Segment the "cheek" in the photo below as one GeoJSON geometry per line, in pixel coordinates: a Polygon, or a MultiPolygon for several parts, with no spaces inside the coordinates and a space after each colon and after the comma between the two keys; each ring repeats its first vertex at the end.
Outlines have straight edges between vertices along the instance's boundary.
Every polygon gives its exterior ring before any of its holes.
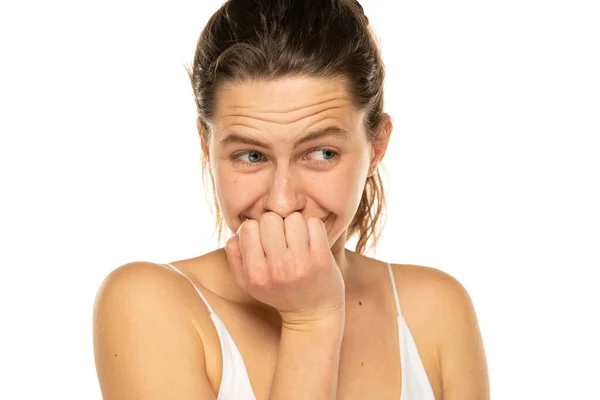
{"type": "Polygon", "coordinates": [[[314,195],[322,205],[343,219],[352,218],[361,198],[365,182],[361,180],[362,176],[360,169],[350,163],[349,165],[340,167],[335,173],[322,177],[316,178],[311,182],[314,189],[314,195]]]}
{"type": "Polygon", "coordinates": [[[255,198],[258,191],[255,189],[259,187],[258,179],[250,174],[237,174],[224,168],[217,168],[214,170],[215,184],[215,193],[220,207],[223,214],[226,219],[233,218],[251,203],[255,198]]]}

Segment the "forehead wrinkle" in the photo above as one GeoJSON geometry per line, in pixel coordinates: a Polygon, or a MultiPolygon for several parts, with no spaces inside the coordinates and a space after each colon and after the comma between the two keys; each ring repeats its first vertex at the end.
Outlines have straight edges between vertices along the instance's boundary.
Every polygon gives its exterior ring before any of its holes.
{"type": "MultiPolygon", "coordinates": [[[[329,110],[341,108],[343,107],[331,107],[324,110],[318,111],[309,115],[301,117],[295,120],[282,123],[275,121],[264,120],[258,117],[251,116],[240,114],[230,114],[222,119],[233,119],[229,124],[222,120],[219,126],[221,131],[226,131],[231,129],[236,126],[242,126],[261,133],[261,129],[239,120],[247,118],[260,121],[269,124],[277,124],[287,126],[296,123],[305,119],[317,116],[329,110]]],[[[327,120],[332,120],[337,121],[329,125],[340,127],[338,128],[345,130],[343,127],[348,123],[346,114],[341,116],[335,115],[326,115],[321,118],[315,118],[311,121],[305,121],[299,129],[298,127],[299,134],[290,136],[295,137],[301,136],[312,126],[327,120]]],[[[288,138],[288,140],[293,140],[292,138],[288,138]]]]}
{"type": "Polygon", "coordinates": [[[355,116],[360,119],[360,111],[353,102],[353,98],[345,87],[328,82],[324,85],[317,84],[311,79],[306,84],[304,80],[293,80],[291,86],[288,81],[262,82],[256,87],[253,83],[231,84],[219,91],[217,96],[215,117],[213,121],[223,132],[235,125],[247,127],[258,132],[266,132],[276,129],[269,125],[275,124],[294,130],[284,139],[288,141],[289,136],[296,136],[301,132],[306,132],[307,128],[328,119],[336,121],[333,125],[340,125],[346,129],[354,125],[355,116]],[[298,129],[292,127],[293,124],[299,124],[298,129]]]}
{"type": "Polygon", "coordinates": [[[347,107],[355,108],[351,97],[347,90],[336,85],[332,88],[328,85],[318,87],[317,93],[315,93],[314,85],[310,83],[304,87],[299,87],[297,93],[294,85],[288,89],[284,84],[283,90],[280,84],[276,86],[279,90],[271,89],[262,85],[255,89],[251,83],[232,85],[225,90],[221,90],[218,98],[215,116],[223,118],[232,116],[237,117],[245,117],[259,119],[287,124],[333,109],[347,107]]]}
{"type": "Polygon", "coordinates": [[[231,100],[225,96],[221,97],[217,107],[216,115],[217,119],[222,118],[234,117],[249,118],[287,125],[324,112],[336,109],[341,109],[346,107],[355,108],[350,96],[344,90],[337,93],[321,93],[328,96],[323,100],[318,100],[305,105],[294,104],[285,108],[280,108],[283,102],[285,107],[285,101],[268,100],[271,104],[263,104],[259,101],[255,101],[255,104],[249,103],[241,90],[240,96],[233,95],[231,100]],[[341,97],[336,94],[342,93],[341,97]]]}
{"type": "MultiPolygon", "coordinates": [[[[271,123],[277,123],[283,125],[290,125],[311,117],[317,116],[327,111],[343,108],[344,107],[339,106],[337,107],[330,107],[322,110],[318,110],[310,114],[301,116],[295,119],[286,122],[284,118],[262,118],[258,116],[253,116],[245,114],[229,114],[220,118],[246,118],[271,123]]],[[[274,113],[265,113],[269,115],[274,113]]]]}
{"type": "MultiPolygon", "coordinates": [[[[353,132],[356,130],[354,124],[356,123],[351,114],[345,113],[342,114],[324,115],[320,118],[312,118],[301,123],[299,127],[285,135],[277,135],[277,141],[290,144],[297,141],[303,137],[310,131],[312,126],[319,125],[337,127],[348,132],[353,132]],[[324,122],[330,120],[329,124],[324,122]]],[[[277,132],[278,128],[269,125],[278,123],[256,117],[243,114],[231,114],[219,121],[218,126],[221,133],[232,131],[236,133],[234,127],[237,126],[247,128],[258,133],[259,137],[263,136],[268,132],[277,132]],[[258,121],[268,125],[261,127],[251,124],[243,119],[249,119],[258,121]]],[[[296,120],[279,125],[286,126],[300,121],[304,118],[309,118],[329,110],[344,107],[332,107],[316,112],[308,116],[303,117],[296,120]]],[[[359,112],[356,116],[359,122],[362,120],[364,112],[359,112]]],[[[347,138],[350,143],[354,142],[353,133],[347,138]]],[[[272,135],[266,135],[265,140],[268,136],[273,141],[272,135]]]]}
{"type": "MultiPolygon", "coordinates": [[[[317,107],[328,102],[333,102],[338,101],[346,103],[350,102],[348,96],[342,94],[342,96],[332,96],[323,100],[321,100],[304,105],[300,105],[296,104],[292,105],[290,109],[268,110],[257,110],[257,112],[262,113],[283,113],[296,112],[301,111],[301,109],[313,107],[317,107]]],[[[250,109],[257,106],[251,105],[232,105],[231,108],[241,108],[250,109]]],[[[274,104],[277,106],[280,104],[274,104]]]]}

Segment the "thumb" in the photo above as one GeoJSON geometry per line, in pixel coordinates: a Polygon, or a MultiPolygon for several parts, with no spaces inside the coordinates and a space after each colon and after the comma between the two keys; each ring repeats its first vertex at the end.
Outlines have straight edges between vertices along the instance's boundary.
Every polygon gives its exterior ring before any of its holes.
{"type": "Polygon", "coordinates": [[[239,234],[235,233],[232,237],[228,239],[225,246],[225,250],[227,257],[229,266],[231,270],[237,285],[242,289],[245,290],[247,285],[243,268],[243,261],[241,253],[241,248],[239,242],[239,234]]]}

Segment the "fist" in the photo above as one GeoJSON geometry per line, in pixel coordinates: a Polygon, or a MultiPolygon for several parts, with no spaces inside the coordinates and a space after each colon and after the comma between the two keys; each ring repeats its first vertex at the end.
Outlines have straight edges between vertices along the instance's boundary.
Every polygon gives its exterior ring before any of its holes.
{"type": "Polygon", "coordinates": [[[258,220],[246,219],[235,234],[227,242],[225,248],[230,267],[235,278],[236,284],[254,298],[277,309],[282,316],[310,315],[316,318],[336,312],[344,308],[345,289],[343,279],[329,246],[329,241],[323,221],[317,217],[306,218],[296,211],[284,219],[276,213],[267,212],[258,220]]]}

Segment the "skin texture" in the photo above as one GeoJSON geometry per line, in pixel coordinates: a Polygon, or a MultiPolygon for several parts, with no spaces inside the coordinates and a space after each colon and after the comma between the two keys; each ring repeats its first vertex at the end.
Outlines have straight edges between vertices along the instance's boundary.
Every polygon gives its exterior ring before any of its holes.
{"type": "Polygon", "coordinates": [[[369,144],[364,126],[364,113],[356,109],[342,79],[319,80],[307,77],[294,77],[271,81],[253,81],[242,84],[226,84],[220,90],[217,99],[218,106],[212,122],[209,141],[202,140],[202,149],[209,159],[216,186],[216,194],[227,225],[235,233],[246,217],[258,221],[265,212],[273,212],[284,218],[298,210],[305,218],[316,217],[322,219],[329,217],[326,226],[333,254],[344,277],[347,267],[343,249],[346,242],[346,229],[357,209],[369,169],[376,166],[384,156],[392,128],[389,116],[384,117],[377,147],[369,144]],[[332,126],[348,133],[345,135],[331,134],[294,146],[296,142],[309,134],[332,126]],[[228,141],[227,137],[232,133],[262,142],[269,148],[228,141]]]}
{"type": "MultiPolygon", "coordinates": [[[[221,384],[223,366],[219,338],[207,309],[192,284],[199,288],[229,331],[242,355],[256,399],[268,399],[272,391],[285,323],[279,311],[283,308],[296,309],[301,298],[313,308],[344,305],[341,347],[337,339],[299,331],[286,352],[289,363],[299,368],[278,370],[283,396],[291,395],[290,386],[299,381],[315,385],[316,377],[337,380],[334,391],[321,391],[326,397],[348,400],[372,398],[398,400],[402,386],[395,302],[386,263],[345,249],[346,230],[356,210],[370,166],[378,165],[385,153],[392,126],[387,114],[379,129],[378,145],[369,144],[363,124],[364,114],[353,106],[342,80],[296,77],[266,82],[257,81],[226,85],[219,90],[216,114],[211,123],[210,139],[205,140],[199,123],[202,150],[208,156],[215,179],[217,197],[227,225],[237,235],[228,240],[227,248],[172,263],[190,279],[155,263],[136,262],[123,265],[109,274],[99,288],[94,309],[94,349],[100,386],[105,399],[215,399],[221,384]],[[327,135],[295,147],[294,143],[314,131],[334,126],[348,135],[327,135]],[[314,279],[295,296],[282,299],[281,294],[302,286],[301,271],[314,279]],[[267,148],[226,138],[233,133],[264,143],[267,148]],[[332,262],[316,262],[328,241],[332,262]],[[267,284],[282,289],[278,296],[264,289],[267,284]],[[299,373],[305,380],[284,376],[288,373],[299,373]],[[322,366],[323,358],[340,370],[322,366]],[[333,371],[327,377],[317,373],[320,369],[333,371]],[[294,273],[281,267],[294,264],[294,273]],[[331,354],[323,355],[327,340],[331,354]],[[253,262],[244,267],[244,260],[254,257],[253,262]],[[319,251],[306,250],[316,243],[319,251]],[[311,293],[311,284],[322,288],[311,293]],[[316,354],[309,366],[305,360],[316,354]]],[[[434,268],[404,264],[391,265],[404,317],[410,328],[436,400],[489,400],[489,385],[486,357],[474,307],[465,288],[454,277],[434,268]]],[[[307,326],[303,320],[292,318],[293,326],[307,326]]]]}

